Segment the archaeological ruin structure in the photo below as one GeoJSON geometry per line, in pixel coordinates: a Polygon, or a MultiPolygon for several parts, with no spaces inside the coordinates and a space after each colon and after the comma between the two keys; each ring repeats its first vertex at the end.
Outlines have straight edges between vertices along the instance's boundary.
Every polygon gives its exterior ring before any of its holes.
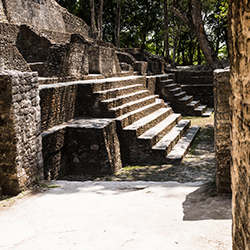
{"type": "Polygon", "coordinates": [[[166,72],[166,64],[163,59],[137,49],[118,49],[109,43],[93,39],[84,21],[72,15],[53,0],[34,1],[14,0],[0,1],[0,25],[1,59],[4,67],[1,72],[0,128],[1,132],[0,187],[2,194],[16,194],[37,180],[46,179],[59,179],[67,175],[97,175],[112,174],[126,164],[142,164],[174,162],[182,160],[200,127],[192,126],[189,120],[183,120],[181,115],[209,115],[206,111],[206,107],[182,90],[182,86],[175,82],[175,74],[166,72]]]}
{"type": "Polygon", "coordinates": [[[230,62],[231,66],[230,75],[230,82],[232,90],[232,94],[230,97],[230,102],[232,113],[231,140],[231,145],[232,165],[231,169],[232,181],[232,197],[233,219],[233,249],[237,250],[250,249],[250,174],[250,94],[250,87],[249,83],[250,75],[249,67],[250,65],[249,61],[250,53],[249,47],[250,29],[249,17],[250,9],[249,2],[240,0],[235,1],[229,1],[230,13],[229,17],[230,45],[230,62]]]}
{"type": "Polygon", "coordinates": [[[250,25],[249,20],[250,6],[246,0],[229,1],[230,61],[230,68],[215,70],[213,74],[209,69],[204,75],[188,70],[184,72],[173,70],[169,72],[163,59],[138,49],[119,49],[108,43],[94,39],[85,22],[71,14],[54,0],[0,0],[0,194],[15,195],[39,180],[46,179],[59,179],[67,175],[99,175],[112,174],[127,164],[171,163],[182,160],[200,127],[191,126],[190,121],[182,118],[182,115],[211,115],[206,112],[207,106],[201,104],[195,95],[201,93],[202,102],[211,106],[215,105],[215,140],[216,184],[219,192],[232,192],[233,216],[233,250],[250,250],[250,140],[249,126],[250,122],[250,87],[249,83],[250,25]]]}
{"type": "Polygon", "coordinates": [[[233,247],[234,250],[250,249],[250,234],[249,230],[250,226],[250,168],[250,145],[249,140],[250,136],[250,132],[249,128],[250,124],[249,115],[250,106],[249,63],[249,58],[250,52],[249,48],[250,26],[249,20],[250,6],[246,1],[233,1],[229,0],[229,31],[230,37],[229,41],[230,49],[230,69],[222,69],[214,71],[215,105],[215,126],[216,160],[217,187],[220,192],[232,191],[232,203],[233,223],[232,227],[233,247]]]}

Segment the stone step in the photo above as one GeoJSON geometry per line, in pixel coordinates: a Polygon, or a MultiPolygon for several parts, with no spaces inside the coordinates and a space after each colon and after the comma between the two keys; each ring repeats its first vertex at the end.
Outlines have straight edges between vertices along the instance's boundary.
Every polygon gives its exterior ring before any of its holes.
{"type": "Polygon", "coordinates": [[[181,120],[181,115],[179,114],[172,113],[166,118],[155,126],[148,130],[144,133],[138,137],[138,143],[142,145],[145,145],[145,149],[146,148],[152,147],[160,140],[181,120]]]}
{"type": "MultiPolygon", "coordinates": [[[[178,98],[181,94],[182,93],[183,93],[181,88],[177,88],[179,87],[171,89],[170,88],[169,92],[172,96],[173,95],[178,98]]],[[[185,92],[184,94],[186,94],[185,92]]]]}
{"type": "Polygon", "coordinates": [[[185,115],[189,115],[191,116],[195,115],[195,111],[194,110],[200,106],[200,101],[191,101],[190,103],[186,104],[186,110],[185,115]]]}
{"type": "Polygon", "coordinates": [[[43,77],[45,74],[45,63],[43,62],[34,62],[32,63],[28,63],[28,64],[30,67],[32,71],[34,71],[38,72],[38,76],[41,77],[43,77]]]}
{"type": "Polygon", "coordinates": [[[178,99],[179,101],[183,101],[181,100],[186,97],[186,92],[185,91],[181,91],[181,92],[174,94],[174,97],[178,99]]]}
{"type": "Polygon", "coordinates": [[[136,92],[144,90],[144,86],[141,84],[134,84],[136,85],[131,85],[117,88],[113,89],[110,89],[96,92],[92,93],[97,96],[102,100],[105,100],[118,97],[119,96],[121,96],[136,92]]]}
{"type": "Polygon", "coordinates": [[[198,99],[197,101],[193,101],[189,103],[186,105],[188,109],[189,108],[193,110],[199,106],[200,105],[200,101],[198,99]]]}
{"type": "Polygon", "coordinates": [[[155,75],[151,77],[161,78],[160,79],[160,81],[164,80],[173,79],[175,82],[175,74],[173,73],[167,73],[165,74],[155,75]]]}
{"type": "Polygon", "coordinates": [[[160,81],[166,85],[173,84],[174,83],[173,79],[165,79],[167,80],[162,80],[160,81]]]}
{"type": "Polygon", "coordinates": [[[168,74],[168,79],[173,79],[174,83],[175,81],[175,73],[168,73],[167,76],[168,74]]]}
{"type": "Polygon", "coordinates": [[[167,155],[166,160],[173,163],[174,162],[180,162],[184,157],[188,151],[192,142],[197,134],[199,132],[200,128],[199,126],[192,126],[185,136],[181,138],[179,142],[175,145],[171,152],[167,155]]]}
{"type": "Polygon", "coordinates": [[[189,128],[191,123],[189,120],[181,120],[178,124],[173,127],[171,131],[162,138],[152,149],[153,154],[159,157],[165,158],[169,153],[182,136],[184,135],[189,128]]]}
{"type": "MultiPolygon", "coordinates": [[[[164,103],[162,100],[158,99],[156,99],[154,103],[148,105],[130,112],[116,118],[118,128],[124,128],[132,124],[146,116],[150,115],[151,113],[155,112],[164,107],[164,103]]],[[[172,109],[170,108],[166,109],[170,112],[172,112],[172,109]]]]}
{"type": "Polygon", "coordinates": [[[157,98],[160,96],[156,95],[151,95],[144,98],[139,99],[131,102],[126,103],[120,106],[114,107],[116,108],[111,108],[109,111],[113,112],[115,116],[116,117],[121,116],[127,113],[135,110],[144,106],[151,104],[155,102],[155,98],[157,98]]]}
{"type": "Polygon", "coordinates": [[[206,112],[207,108],[207,106],[205,105],[201,105],[199,106],[195,109],[194,110],[194,114],[197,116],[202,116],[202,114],[206,112]]]}
{"type": "Polygon", "coordinates": [[[138,120],[130,125],[125,127],[123,130],[124,133],[128,135],[129,134],[138,137],[142,134],[147,130],[151,128],[163,120],[172,113],[172,109],[170,108],[162,108],[138,120]]]}
{"type": "Polygon", "coordinates": [[[204,113],[203,112],[202,117],[210,117],[214,111],[215,110],[212,109],[208,110],[204,113]]]}
{"type": "Polygon", "coordinates": [[[45,77],[38,77],[38,81],[39,85],[54,84],[59,82],[57,81],[59,81],[57,77],[47,77],[49,78],[45,77]]]}
{"type": "Polygon", "coordinates": [[[142,84],[145,85],[145,77],[137,76],[130,76],[128,77],[121,77],[107,78],[100,80],[94,81],[92,85],[92,91],[95,92],[118,88],[126,86],[138,84],[142,84]]]}
{"type": "Polygon", "coordinates": [[[175,83],[171,84],[164,85],[166,86],[164,87],[168,90],[180,87],[179,84],[175,83]]]}
{"type": "Polygon", "coordinates": [[[101,104],[105,107],[109,109],[119,106],[120,106],[126,103],[140,99],[149,96],[149,91],[147,90],[141,90],[143,91],[139,91],[129,94],[117,97],[118,98],[113,98],[102,101],[101,104]]]}
{"type": "Polygon", "coordinates": [[[189,103],[193,101],[193,96],[186,96],[182,97],[180,100],[179,98],[179,102],[183,103],[183,105],[187,105],[189,103]]]}

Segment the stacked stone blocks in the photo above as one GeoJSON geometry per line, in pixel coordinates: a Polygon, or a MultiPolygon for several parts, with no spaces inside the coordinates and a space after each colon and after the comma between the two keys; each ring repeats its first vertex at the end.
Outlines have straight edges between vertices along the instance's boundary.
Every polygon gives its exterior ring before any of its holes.
{"type": "Polygon", "coordinates": [[[39,101],[40,101],[38,89],[37,77],[37,73],[24,73],[9,71],[5,71],[1,73],[1,77],[0,120],[1,139],[0,146],[1,151],[0,158],[0,186],[4,194],[6,192],[12,194],[16,194],[27,187],[38,178],[43,178],[43,164],[42,151],[40,109],[39,101]]]}
{"type": "Polygon", "coordinates": [[[43,142],[44,169],[45,179],[59,179],[69,175],[90,175],[95,176],[114,173],[122,167],[120,155],[120,146],[116,131],[116,127],[115,122],[109,119],[81,118],[76,118],[67,123],[53,127],[42,134],[43,142]]]}
{"type": "Polygon", "coordinates": [[[232,180],[232,197],[233,219],[233,226],[232,230],[233,238],[233,250],[249,250],[250,248],[250,163],[250,83],[249,59],[250,57],[250,32],[249,34],[250,24],[249,19],[250,7],[248,1],[238,0],[235,1],[229,0],[229,12],[230,58],[230,63],[231,67],[230,74],[230,82],[232,90],[232,95],[230,99],[230,104],[232,108],[232,127],[231,131],[232,155],[232,166],[231,170],[232,180]]]}
{"type": "Polygon", "coordinates": [[[215,158],[216,174],[216,178],[217,188],[218,192],[231,192],[231,176],[230,172],[231,162],[231,148],[230,146],[231,142],[230,138],[231,120],[231,108],[229,102],[229,98],[231,94],[231,86],[229,81],[229,77],[230,73],[228,68],[224,70],[214,70],[214,95],[215,113],[214,117],[215,123],[215,142],[216,140],[215,149],[215,158]]]}

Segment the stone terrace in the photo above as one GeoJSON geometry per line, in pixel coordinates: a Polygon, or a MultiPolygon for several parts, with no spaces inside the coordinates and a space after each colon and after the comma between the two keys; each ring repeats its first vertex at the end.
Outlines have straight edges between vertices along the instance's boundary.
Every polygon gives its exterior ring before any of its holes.
{"type": "MultiPolygon", "coordinates": [[[[186,120],[182,120],[182,115],[173,113],[172,108],[166,105],[158,96],[150,94],[146,87],[147,83],[146,78],[142,76],[125,77],[83,81],[45,85],[40,86],[42,129],[47,136],[47,130],[76,118],[91,115],[95,117],[110,118],[114,118],[116,122],[118,135],[120,140],[122,160],[124,164],[147,164],[151,162],[159,162],[180,161],[184,156],[199,128],[195,127],[190,128],[190,121],[186,120]],[[178,151],[178,154],[173,154],[174,151],[178,151]]],[[[52,161],[51,169],[61,169],[66,167],[59,164],[64,164],[63,157],[55,162],[60,165],[54,166],[52,161]]],[[[68,166],[78,162],[73,156],[73,162],[69,162],[68,166]]],[[[56,139],[52,132],[48,134],[56,139]]],[[[46,151],[46,143],[44,143],[44,151],[46,151]]],[[[73,138],[78,138],[76,133],[73,138]]],[[[92,151],[96,150],[96,146],[92,149],[92,151]]]]}

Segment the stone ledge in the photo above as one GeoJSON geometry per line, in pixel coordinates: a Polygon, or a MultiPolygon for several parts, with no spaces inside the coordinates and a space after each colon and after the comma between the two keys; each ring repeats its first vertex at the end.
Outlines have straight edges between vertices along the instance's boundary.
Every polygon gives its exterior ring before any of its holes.
{"type": "Polygon", "coordinates": [[[120,145],[116,131],[116,125],[114,119],[82,118],[77,118],[58,126],[56,126],[42,133],[45,176],[46,179],[58,179],[62,178],[66,175],[99,175],[110,174],[115,172],[122,167],[122,164],[120,154],[120,145]]]}

